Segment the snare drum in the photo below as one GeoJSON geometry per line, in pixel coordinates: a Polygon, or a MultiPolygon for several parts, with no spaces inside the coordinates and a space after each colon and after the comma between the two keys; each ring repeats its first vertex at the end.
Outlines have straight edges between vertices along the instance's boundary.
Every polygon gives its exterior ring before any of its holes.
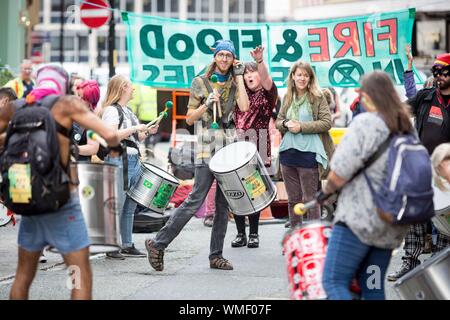
{"type": "Polygon", "coordinates": [[[317,300],[326,298],[326,294],[322,285],[322,278],[325,261],[328,242],[331,232],[331,223],[317,220],[305,223],[301,227],[288,231],[283,240],[283,248],[287,270],[290,295],[292,300],[317,300]]]}
{"type": "Polygon", "coordinates": [[[439,231],[447,236],[450,236],[450,191],[442,191],[433,185],[434,193],[434,197],[433,199],[435,211],[435,215],[432,219],[432,221],[435,226],[439,231]]]}
{"type": "Polygon", "coordinates": [[[251,142],[239,141],[226,146],[216,152],[209,163],[209,167],[216,179],[219,186],[227,201],[231,211],[237,215],[249,215],[253,213],[258,212],[269,206],[276,196],[276,188],[269,175],[259,154],[255,145],[251,142]]]}
{"type": "Polygon", "coordinates": [[[163,214],[167,207],[172,196],[179,184],[179,182],[177,178],[157,167],[149,163],[143,162],[140,169],[139,177],[134,185],[129,190],[127,194],[138,203],[157,213],[163,214]]]}
{"type": "Polygon", "coordinates": [[[0,227],[5,226],[12,220],[12,215],[8,214],[9,212],[7,208],[7,207],[4,206],[3,203],[0,202],[0,227]]]}
{"type": "Polygon", "coordinates": [[[120,231],[119,208],[119,196],[121,177],[121,171],[117,165],[107,164],[83,163],[81,162],[76,164],[78,175],[79,184],[78,188],[79,192],[79,197],[82,211],[88,231],[89,238],[91,243],[90,250],[91,253],[104,253],[117,251],[120,247],[120,231]]]}

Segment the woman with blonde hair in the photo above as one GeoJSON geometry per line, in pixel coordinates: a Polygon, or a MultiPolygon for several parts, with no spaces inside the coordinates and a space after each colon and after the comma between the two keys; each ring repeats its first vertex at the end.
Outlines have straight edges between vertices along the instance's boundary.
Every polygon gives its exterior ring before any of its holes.
{"type": "MultiPolygon", "coordinates": [[[[120,140],[126,145],[128,175],[128,188],[138,179],[140,165],[139,152],[139,143],[151,134],[155,134],[159,126],[148,127],[144,124],[140,124],[138,119],[127,105],[132,98],[134,89],[131,82],[126,78],[120,75],[113,76],[108,84],[106,96],[99,114],[105,122],[113,128],[118,129],[118,135],[120,140]]],[[[122,247],[119,252],[109,253],[106,255],[111,258],[124,259],[124,255],[134,257],[145,257],[145,255],[136,249],[132,241],[132,234],[134,214],[137,203],[126,194],[120,221],[120,226],[122,242],[122,247]]],[[[109,155],[105,158],[105,162],[115,164],[122,168],[123,166],[122,157],[116,157],[109,155]]]]}
{"type": "MultiPolygon", "coordinates": [[[[276,121],[276,127],[284,134],[280,148],[280,161],[282,174],[288,196],[288,208],[291,228],[302,223],[302,217],[294,214],[293,208],[296,203],[309,201],[313,198],[318,189],[320,179],[325,179],[328,168],[328,163],[334,149],[332,140],[328,132],[332,125],[330,110],[325,97],[318,85],[316,76],[310,64],[303,61],[297,61],[291,68],[287,80],[287,91],[276,121]]],[[[307,220],[320,219],[320,208],[316,207],[308,212],[307,220]]]]}
{"type": "Polygon", "coordinates": [[[442,191],[448,191],[448,184],[450,184],[450,143],[444,143],[436,147],[431,156],[432,165],[433,173],[433,179],[436,186],[442,191]]]}

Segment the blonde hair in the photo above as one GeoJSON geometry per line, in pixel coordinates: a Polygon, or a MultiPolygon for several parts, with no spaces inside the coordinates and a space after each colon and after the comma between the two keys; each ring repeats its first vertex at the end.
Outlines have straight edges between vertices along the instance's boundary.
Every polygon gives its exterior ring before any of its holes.
{"type": "Polygon", "coordinates": [[[287,91],[285,97],[283,101],[283,106],[290,106],[292,103],[294,97],[297,93],[296,87],[293,78],[294,73],[299,69],[304,70],[309,76],[309,81],[306,93],[310,104],[313,104],[315,100],[321,98],[323,95],[320,88],[314,71],[309,63],[301,60],[299,60],[292,66],[289,72],[288,76],[286,80],[287,86],[287,91]]]}
{"type": "Polygon", "coordinates": [[[439,174],[439,166],[441,162],[447,159],[450,159],[450,143],[443,143],[436,147],[433,152],[431,156],[433,179],[435,184],[439,189],[443,191],[449,190],[445,187],[444,183],[447,181],[439,174]]]}
{"type": "Polygon", "coordinates": [[[99,116],[101,117],[103,113],[105,108],[114,104],[118,102],[122,96],[123,93],[126,86],[130,84],[130,81],[125,77],[121,75],[114,75],[110,80],[108,84],[106,96],[98,113],[99,116]]]}

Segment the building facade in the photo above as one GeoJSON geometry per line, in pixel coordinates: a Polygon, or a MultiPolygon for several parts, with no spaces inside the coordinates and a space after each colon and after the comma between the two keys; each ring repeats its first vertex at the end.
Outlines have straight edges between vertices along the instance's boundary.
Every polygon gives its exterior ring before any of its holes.
{"type": "MultiPolygon", "coordinates": [[[[195,20],[222,22],[256,22],[264,20],[265,12],[265,0],[108,0],[114,1],[115,7],[122,11],[126,11],[173,18],[195,20]]],[[[108,25],[103,26],[97,29],[90,29],[80,22],[79,8],[83,0],[64,0],[64,51],[63,55],[65,67],[70,71],[83,70],[106,69],[108,57],[108,25]]],[[[61,0],[40,0],[39,24],[34,27],[35,46],[32,54],[37,63],[60,61],[61,8],[61,0]]],[[[118,70],[127,68],[126,33],[125,27],[116,10],[116,39],[115,44],[117,52],[117,66],[118,70]]],[[[80,74],[84,76],[93,76],[88,74],[80,74]]]]}

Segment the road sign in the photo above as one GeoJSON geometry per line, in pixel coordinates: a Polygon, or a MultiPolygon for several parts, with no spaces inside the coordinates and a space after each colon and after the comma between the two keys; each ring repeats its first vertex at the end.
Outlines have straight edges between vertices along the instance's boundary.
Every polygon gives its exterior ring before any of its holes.
{"type": "Polygon", "coordinates": [[[80,8],[80,15],[82,23],[86,25],[91,28],[98,28],[107,23],[111,16],[110,6],[107,0],[90,0],[83,3],[80,8]]]}

